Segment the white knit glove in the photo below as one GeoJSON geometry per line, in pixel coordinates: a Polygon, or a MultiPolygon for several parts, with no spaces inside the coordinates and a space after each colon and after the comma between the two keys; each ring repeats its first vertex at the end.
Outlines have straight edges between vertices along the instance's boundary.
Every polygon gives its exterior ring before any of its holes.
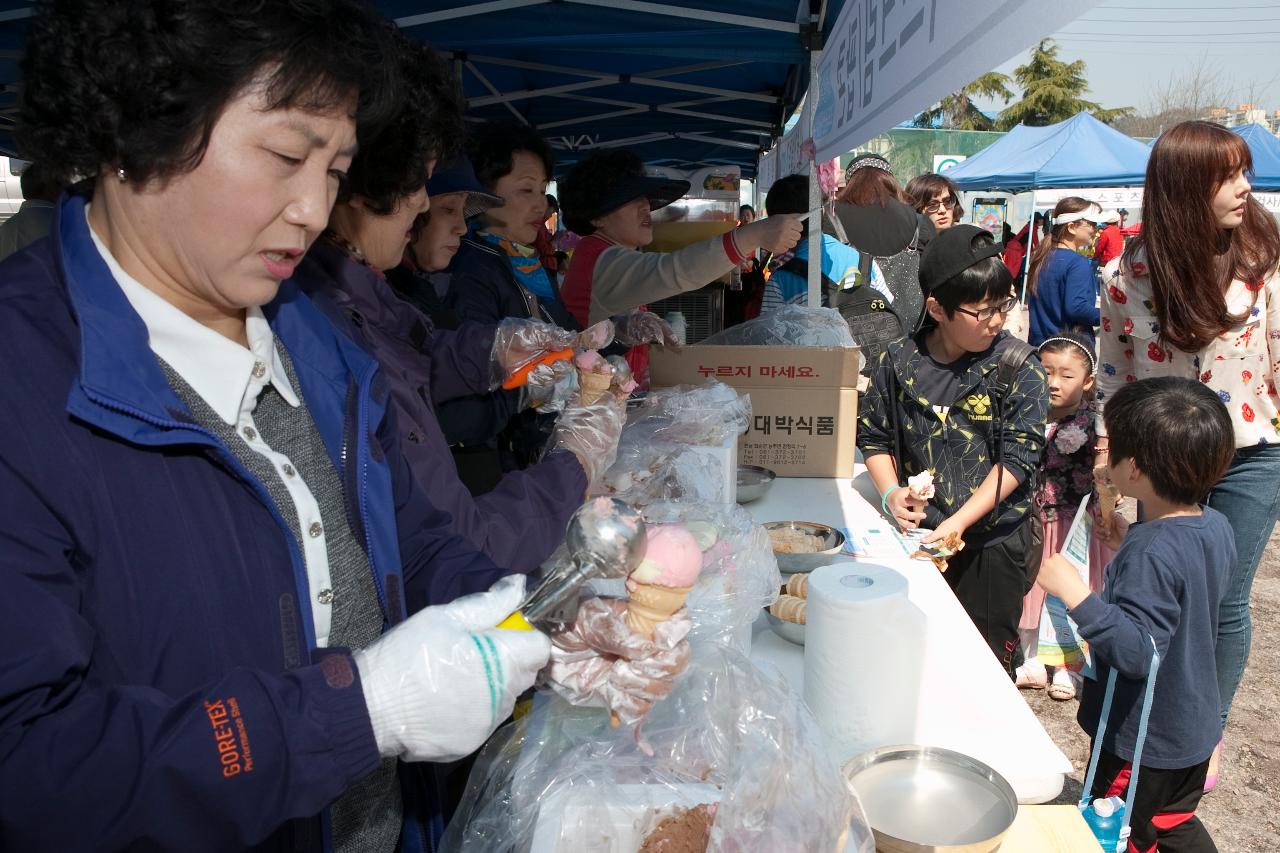
{"type": "Polygon", "coordinates": [[[488,591],[460,598],[448,604],[426,608],[396,627],[367,648],[354,653],[377,744],[383,757],[400,757],[408,761],[452,761],[474,752],[512,711],[517,697],[533,684],[539,670],[548,662],[551,641],[539,631],[498,630],[494,626],[518,609],[524,597],[525,576],[515,575],[502,579],[488,591]]]}

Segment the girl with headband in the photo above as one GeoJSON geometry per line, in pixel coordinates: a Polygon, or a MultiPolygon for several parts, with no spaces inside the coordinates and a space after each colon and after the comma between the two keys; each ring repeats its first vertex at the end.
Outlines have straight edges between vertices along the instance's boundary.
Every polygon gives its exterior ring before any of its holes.
{"type": "MultiPolygon", "coordinates": [[[[1044,558],[1062,551],[1071,524],[1082,499],[1094,490],[1095,449],[1098,419],[1093,406],[1096,360],[1089,340],[1076,332],[1063,332],[1046,339],[1038,349],[1046,374],[1050,400],[1049,421],[1046,431],[1046,447],[1033,503],[1043,525],[1044,558]]],[[[1063,701],[1075,698],[1077,688],[1073,681],[1073,671],[1079,669],[1080,660],[1068,660],[1059,647],[1040,649],[1038,642],[1046,595],[1037,583],[1025,596],[1019,631],[1025,662],[1017,669],[1017,686],[1027,689],[1047,689],[1051,698],[1063,701]],[[1046,665],[1055,667],[1050,680],[1046,665]]],[[[1114,552],[1105,540],[1114,526],[1109,523],[1116,503],[1100,492],[1089,504],[1094,523],[1089,552],[1089,586],[1094,592],[1101,591],[1104,569],[1114,552]]]]}

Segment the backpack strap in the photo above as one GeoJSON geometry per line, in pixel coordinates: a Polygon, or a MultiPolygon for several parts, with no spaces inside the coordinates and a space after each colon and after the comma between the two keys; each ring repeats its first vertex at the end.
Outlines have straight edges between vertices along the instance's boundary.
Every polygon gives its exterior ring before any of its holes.
{"type": "Polygon", "coordinates": [[[1018,371],[1030,356],[1038,351],[1027,342],[1012,337],[1001,355],[997,366],[994,390],[1003,398],[1008,392],[1018,371]]]}
{"type": "MultiPolygon", "coordinates": [[[[777,268],[778,270],[788,272],[807,280],[809,267],[806,260],[797,257],[793,257],[777,268]]],[[[838,284],[826,275],[824,270],[820,276],[824,289],[829,292],[833,291],[838,289],[838,284]]]]}
{"type": "Polygon", "coordinates": [[[995,416],[993,422],[995,445],[992,452],[993,463],[997,469],[996,496],[989,520],[992,525],[996,522],[1001,501],[1002,485],[1004,470],[1003,463],[1003,431],[1005,411],[1005,399],[1018,372],[1029,357],[1038,350],[1026,342],[1012,337],[1001,354],[995,373],[994,383],[991,388],[993,395],[992,403],[995,409],[995,416]]]}

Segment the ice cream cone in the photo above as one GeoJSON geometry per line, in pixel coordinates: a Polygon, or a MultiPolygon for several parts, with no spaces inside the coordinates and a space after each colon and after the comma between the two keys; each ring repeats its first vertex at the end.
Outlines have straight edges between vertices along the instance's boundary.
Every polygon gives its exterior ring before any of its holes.
{"type": "Polygon", "coordinates": [[[1120,495],[1117,488],[1108,483],[1099,482],[1096,486],[1098,501],[1098,518],[1102,533],[1109,536],[1113,525],[1113,517],[1120,499],[1120,495]]]}
{"type": "Polygon", "coordinates": [[[611,373],[597,373],[579,369],[580,398],[582,405],[591,405],[608,390],[613,378],[611,373]]]}
{"type": "Polygon", "coordinates": [[[656,626],[667,620],[684,605],[687,598],[693,587],[668,587],[638,583],[631,589],[627,617],[627,624],[637,633],[652,640],[656,626]]]}

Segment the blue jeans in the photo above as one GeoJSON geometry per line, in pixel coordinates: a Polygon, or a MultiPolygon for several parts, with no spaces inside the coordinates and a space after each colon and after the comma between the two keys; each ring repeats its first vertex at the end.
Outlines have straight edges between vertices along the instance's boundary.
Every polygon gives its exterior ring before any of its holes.
{"type": "Polygon", "coordinates": [[[1233,529],[1238,558],[1220,602],[1216,654],[1217,679],[1220,697],[1222,724],[1224,729],[1233,698],[1246,666],[1251,642],[1250,592],[1255,573],[1280,513],[1280,444],[1238,449],[1226,474],[1210,493],[1207,503],[1226,516],[1233,529]]]}

